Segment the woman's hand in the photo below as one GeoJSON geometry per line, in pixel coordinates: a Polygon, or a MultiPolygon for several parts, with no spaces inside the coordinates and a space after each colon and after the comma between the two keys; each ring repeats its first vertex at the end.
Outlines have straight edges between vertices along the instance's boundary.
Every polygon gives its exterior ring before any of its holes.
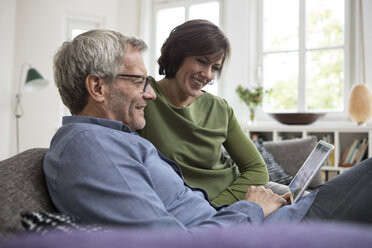
{"type": "Polygon", "coordinates": [[[278,194],[273,193],[271,189],[266,189],[262,186],[257,187],[253,186],[249,187],[245,195],[244,200],[245,200],[259,204],[263,210],[264,214],[264,217],[266,217],[281,207],[287,205],[290,197],[290,193],[288,193],[282,196],[276,195],[278,194]]]}

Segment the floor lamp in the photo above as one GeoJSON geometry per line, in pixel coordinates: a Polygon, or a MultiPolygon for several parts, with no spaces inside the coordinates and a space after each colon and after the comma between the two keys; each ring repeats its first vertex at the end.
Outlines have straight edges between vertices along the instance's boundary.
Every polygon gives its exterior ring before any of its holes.
{"type": "Polygon", "coordinates": [[[20,151],[19,147],[20,143],[19,136],[19,120],[22,116],[24,112],[21,104],[22,96],[22,91],[23,87],[26,89],[32,90],[35,89],[35,90],[40,89],[44,87],[48,84],[48,81],[43,78],[43,77],[36,69],[32,68],[30,64],[26,63],[22,65],[20,77],[19,81],[18,90],[16,96],[16,102],[14,114],[16,118],[16,137],[17,155],[20,151]],[[24,80],[24,76],[27,68],[27,72],[26,77],[24,80]]]}

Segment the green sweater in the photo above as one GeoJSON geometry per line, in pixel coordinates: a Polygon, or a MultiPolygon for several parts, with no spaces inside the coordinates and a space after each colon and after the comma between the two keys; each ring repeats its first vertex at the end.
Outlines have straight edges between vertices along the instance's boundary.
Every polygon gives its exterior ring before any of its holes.
{"type": "Polygon", "coordinates": [[[172,107],[156,82],[152,80],[151,84],[157,96],[156,101],[149,101],[145,111],[146,126],[139,132],[141,136],[151,141],[160,152],[168,158],[177,162],[180,166],[187,183],[192,186],[205,188],[214,205],[231,204],[244,198],[247,188],[252,185],[263,185],[268,182],[268,172],[263,159],[253,143],[242,130],[235,117],[232,109],[224,99],[205,92],[190,105],[184,108],[172,107]],[[223,146],[232,159],[223,154],[223,146]]]}

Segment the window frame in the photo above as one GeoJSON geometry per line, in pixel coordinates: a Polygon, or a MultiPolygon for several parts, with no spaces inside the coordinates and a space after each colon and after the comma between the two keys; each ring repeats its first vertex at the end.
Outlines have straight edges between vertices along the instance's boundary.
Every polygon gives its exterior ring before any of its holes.
{"type": "Polygon", "coordinates": [[[77,15],[72,15],[68,14],[64,16],[64,36],[65,40],[70,40],[74,37],[71,36],[73,28],[74,29],[81,29],[86,30],[93,29],[104,28],[105,24],[105,20],[103,18],[97,17],[92,17],[77,15]]]}
{"type": "MultiPolygon", "coordinates": [[[[262,26],[261,20],[260,5],[261,0],[237,0],[231,1],[219,0],[220,4],[220,26],[229,39],[232,47],[232,56],[224,68],[224,71],[219,79],[218,88],[218,95],[226,99],[233,108],[239,121],[244,124],[247,118],[247,109],[244,103],[240,101],[235,92],[235,89],[239,84],[248,85],[252,83],[259,82],[261,70],[260,53],[262,40],[260,31],[262,26]]],[[[344,80],[344,112],[328,112],[322,120],[327,122],[338,121],[346,122],[349,121],[347,108],[350,91],[352,84],[360,82],[361,76],[361,71],[360,67],[361,63],[360,35],[358,1],[349,0],[345,0],[345,43],[344,80]]],[[[148,52],[144,54],[144,61],[150,75],[154,70],[156,62],[153,49],[155,42],[152,38],[154,32],[153,11],[155,1],[159,3],[164,1],[158,0],[141,0],[141,19],[140,34],[149,46],[148,52]]],[[[257,110],[257,119],[261,122],[275,122],[260,106],[257,110]]],[[[176,0],[170,2],[174,3],[185,2],[176,0]]],[[[209,2],[200,0],[195,3],[209,2]]]]}
{"type": "MultiPolygon", "coordinates": [[[[348,115],[347,110],[348,98],[352,84],[351,82],[351,78],[356,76],[351,65],[351,61],[357,60],[358,55],[356,54],[353,56],[351,51],[355,51],[356,47],[356,40],[352,38],[352,34],[350,31],[355,21],[355,13],[352,12],[351,0],[344,0],[345,4],[345,21],[344,42],[343,46],[338,47],[343,47],[344,53],[344,79],[343,86],[344,90],[343,101],[343,111],[325,111],[327,119],[342,119],[347,118],[348,115]]],[[[304,47],[304,42],[300,41],[299,54],[299,66],[298,99],[303,99],[297,103],[298,112],[306,112],[306,87],[305,83],[306,74],[305,70],[306,70],[304,63],[306,58],[306,52],[312,51],[313,49],[308,49],[304,47]]],[[[257,44],[258,53],[257,59],[257,79],[262,81],[263,59],[264,54],[262,45],[263,43],[263,4],[261,0],[257,5],[257,19],[258,26],[257,33],[259,40],[257,44]]],[[[305,39],[306,31],[305,14],[299,20],[300,24],[299,31],[300,39],[305,39]]],[[[304,13],[305,9],[305,0],[299,0],[300,9],[300,13],[304,13]]],[[[321,48],[314,50],[321,50],[321,48]]],[[[328,47],[331,49],[334,47],[328,47]]]]}
{"type": "MultiPolygon", "coordinates": [[[[105,19],[100,17],[95,17],[78,15],[66,14],[65,16],[64,14],[63,29],[63,40],[67,40],[68,41],[73,39],[72,35],[72,31],[75,29],[89,30],[92,29],[105,28],[105,19]]],[[[71,115],[71,114],[68,108],[61,101],[61,116],[67,116],[71,115]]]]}
{"type": "MultiPolygon", "coordinates": [[[[151,13],[150,18],[146,19],[142,19],[142,23],[151,23],[151,27],[150,36],[145,36],[149,42],[148,43],[151,48],[156,48],[156,35],[157,31],[156,26],[156,19],[158,12],[164,9],[180,7],[185,7],[185,21],[189,20],[190,12],[190,7],[193,5],[206,3],[213,2],[219,2],[219,26],[223,27],[222,26],[222,22],[223,18],[222,19],[223,0],[152,0],[151,9],[151,13]]],[[[150,52],[145,60],[146,65],[149,70],[149,75],[158,75],[157,68],[157,60],[156,53],[157,53],[156,49],[150,49],[150,52]]],[[[221,91],[221,83],[218,83],[217,88],[217,94],[219,95],[221,91]]],[[[151,4],[148,1],[144,0],[142,1],[146,1],[146,4],[151,4]]]]}

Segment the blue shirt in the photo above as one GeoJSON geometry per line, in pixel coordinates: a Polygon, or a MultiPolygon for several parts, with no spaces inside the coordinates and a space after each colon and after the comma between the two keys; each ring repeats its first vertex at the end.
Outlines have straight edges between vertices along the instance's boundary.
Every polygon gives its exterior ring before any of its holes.
{"type": "Polygon", "coordinates": [[[297,204],[284,207],[272,214],[264,220],[262,208],[257,204],[246,201],[239,201],[232,205],[216,209],[210,203],[204,190],[188,186],[183,179],[180,169],[176,163],[167,159],[149,142],[118,121],[81,116],[63,117],[63,125],[57,132],[53,138],[49,149],[44,160],[44,168],[48,189],[53,202],[59,211],[66,214],[77,216],[87,222],[136,227],[191,230],[195,229],[215,227],[226,227],[244,223],[260,224],[266,221],[300,221],[306,213],[314,198],[315,194],[306,197],[297,204]]]}

